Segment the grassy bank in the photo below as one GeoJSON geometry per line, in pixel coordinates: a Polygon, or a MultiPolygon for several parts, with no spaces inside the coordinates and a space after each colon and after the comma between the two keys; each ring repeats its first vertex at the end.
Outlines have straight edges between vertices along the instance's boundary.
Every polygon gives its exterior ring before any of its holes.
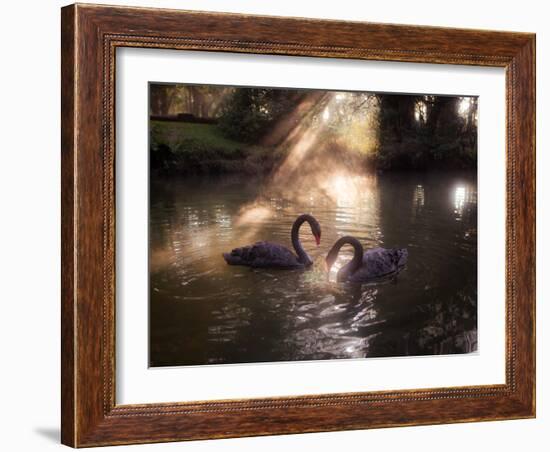
{"type": "Polygon", "coordinates": [[[154,171],[168,173],[218,174],[237,172],[254,173],[263,173],[272,169],[282,156],[281,152],[272,148],[246,144],[225,137],[216,124],[205,124],[174,121],[154,121],[150,121],[150,155],[151,167],[154,171]]]}
{"type": "MultiPolygon", "coordinates": [[[[246,143],[229,137],[215,124],[175,121],[159,121],[151,120],[150,125],[150,155],[151,169],[158,174],[210,174],[214,175],[235,173],[261,175],[269,174],[283,159],[290,150],[284,147],[268,146],[246,143]]],[[[328,133],[318,137],[314,157],[307,160],[305,170],[320,167],[319,171],[329,167],[367,168],[385,171],[396,170],[421,170],[438,169],[443,170],[476,169],[477,151],[475,144],[465,138],[435,137],[418,132],[406,136],[399,142],[383,136],[380,143],[372,144],[364,140],[353,146],[348,140],[328,133]]]]}

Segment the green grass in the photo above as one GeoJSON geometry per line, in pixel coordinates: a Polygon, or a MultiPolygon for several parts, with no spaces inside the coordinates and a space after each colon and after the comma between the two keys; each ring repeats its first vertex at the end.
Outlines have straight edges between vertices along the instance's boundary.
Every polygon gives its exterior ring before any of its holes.
{"type": "Polygon", "coordinates": [[[206,148],[231,153],[239,150],[243,148],[243,144],[225,137],[216,125],[212,124],[202,124],[171,121],[151,121],[151,145],[163,143],[167,145],[175,152],[187,150],[185,144],[195,145],[201,148],[206,148]]]}
{"type": "Polygon", "coordinates": [[[215,124],[202,124],[171,121],[151,121],[150,130],[150,146],[152,167],[158,170],[180,173],[227,173],[236,172],[255,173],[269,171],[281,157],[281,153],[272,148],[243,143],[227,138],[215,124]]]}

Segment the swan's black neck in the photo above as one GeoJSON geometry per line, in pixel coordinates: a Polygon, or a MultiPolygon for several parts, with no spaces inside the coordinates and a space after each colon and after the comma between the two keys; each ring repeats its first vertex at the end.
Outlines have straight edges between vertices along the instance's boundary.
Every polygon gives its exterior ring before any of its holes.
{"type": "Polygon", "coordinates": [[[295,221],[292,227],[291,236],[292,244],[298,256],[298,260],[306,266],[312,265],[313,262],[310,257],[304,249],[300,241],[299,236],[299,230],[304,222],[308,222],[312,227],[312,216],[305,214],[298,217],[295,221]]]}
{"type": "Polygon", "coordinates": [[[351,261],[349,262],[338,271],[338,281],[344,281],[362,266],[363,254],[364,252],[361,243],[355,237],[345,236],[337,240],[327,255],[327,262],[331,268],[338,255],[341,248],[346,244],[352,245],[354,249],[354,255],[351,261]]]}

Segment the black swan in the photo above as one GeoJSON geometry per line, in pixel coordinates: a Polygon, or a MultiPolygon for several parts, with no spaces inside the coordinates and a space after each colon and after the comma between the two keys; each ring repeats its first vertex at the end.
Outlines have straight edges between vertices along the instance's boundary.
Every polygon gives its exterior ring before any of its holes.
{"type": "Polygon", "coordinates": [[[279,244],[265,241],[258,242],[252,245],[236,248],[229,253],[223,253],[224,260],[230,265],[239,265],[248,266],[256,268],[275,268],[290,269],[307,267],[314,263],[303,248],[299,239],[299,229],[304,222],[308,222],[311,228],[311,232],[315,238],[317,245],[319,245],[321,236],[321,229],[317,220],[312,216],[308,214],[301,214],[295,221],[292,227],[291,234],[292,243],[297,255],[284,246],[279,244]]]}
{"type": "Polygon", "coordinates": [[[353,259],[341,268],[337,274],[337,282],[368,282],[378,278],[396,275],[405,265],[407,261],[408,253],[407,249],[393,249],[375,248],[363,252],[363,248],[360,242],[355,237],[345,236],[337,240],[327,255],[326,262],[328,272],[336,260],[340,250],[344,244],[348,244],[352,245],[354,249],[354,254],[353,259]]]}

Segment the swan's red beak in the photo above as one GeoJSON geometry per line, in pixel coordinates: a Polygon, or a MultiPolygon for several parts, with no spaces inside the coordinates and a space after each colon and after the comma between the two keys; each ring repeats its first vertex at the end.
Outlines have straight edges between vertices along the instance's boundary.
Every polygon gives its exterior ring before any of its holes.
{"type": "Polygon", "coordinates": [[[318,236],[319,235],[315,235],[316,245],[319,246],[320,244],[320,235],[318,236]]]}

